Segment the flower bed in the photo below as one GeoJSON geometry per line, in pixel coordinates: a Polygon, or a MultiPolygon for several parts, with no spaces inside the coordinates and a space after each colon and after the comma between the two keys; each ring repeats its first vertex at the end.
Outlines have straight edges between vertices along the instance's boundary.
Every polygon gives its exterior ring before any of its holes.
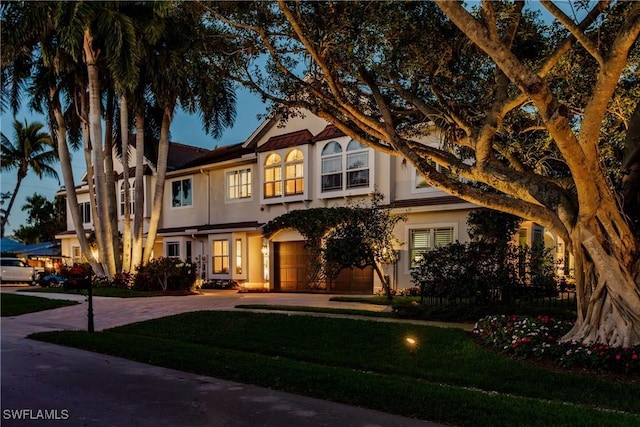
{"type": "Polygon", "coordinates": [[[573,325],[570,321],[559,321],[549,316],[540,316],[536,318],[517,316],[494,315],[482,318],[474,326],[473,333],[483,343],[496,348],[502,352],[511,356],[521,358],[551,359],[556,361],[560,366],[570,368],[584,368],[598,372],[609,371],[629,374],[640,373],[640,346],[629,348],[613,348],[600,344],[588,345],[576,342],[559,343],[558,339],[567,333],[573,325]]]}

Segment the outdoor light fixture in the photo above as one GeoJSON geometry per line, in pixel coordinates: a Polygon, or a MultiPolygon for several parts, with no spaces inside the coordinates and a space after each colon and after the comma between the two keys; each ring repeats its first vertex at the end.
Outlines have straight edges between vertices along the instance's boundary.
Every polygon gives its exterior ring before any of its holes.
{"type": "Polygon", "coordinates": [[[263,256],[263,276],[264,282],[268,282],[269,280],[269,246],[265,243],[262,247],[261,252],[263,256]]]}
{"type": "Polygon", "coordinates": [[[414,338],[408,337],[406,340],[407,344],[412,347],[416,346],[417,342],[414,338]]]}

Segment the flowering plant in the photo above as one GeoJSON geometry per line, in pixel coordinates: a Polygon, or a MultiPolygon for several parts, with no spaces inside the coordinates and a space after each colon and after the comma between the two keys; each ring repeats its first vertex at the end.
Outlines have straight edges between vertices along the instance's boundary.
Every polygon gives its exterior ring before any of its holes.
{"type": "Polygon", "coordinates": [[[572,326],[572,322],[562,321],[557,321],[553,318],[548,316],[539,316],[535,318],[516,316],[497,315],[484,317],[475,324],[473,332],[484,342],[500,349],[505,353],[524,358],[529,357],[539,358],[548,353],[558,338],[567,333],[572,326]]]}
{"type": "Polygon", "coordinates": [[[70,267],[65,265],[60,268],[59,275],[62,277],[71,279],[74,278],[84,278],[92,275],[92,271],[91,267],[87,264],[75,264],[70,267]]]}
{"type": "MultiPolygon", "coordinates": [[[[401,289],[390,289],[391,296],[420,296],[420,289],[414,286],[409,288],[401,289]]],[[[374,294],[377,296],[387,296],[386,291],[382,288],[376,290],[374,294]]]]}
{"type": "Polygon", "coordinates": [[[640,372],[640,346],[629,348],[615,348],[600,344],[586,344],[575,342],[558,343],[558,340],[570,330],[573,324],[567,321],[559,321],[549,316],[539,316],[535,318],[516,316],[493,315],[482,318],[474,326],[473,333],[485,344],[498,348],[504,353],[521,358],[550,358],[554,360],[561,366],[571,368],[584,368],[597,371],[615,371],[629,374],[640,372]]]}

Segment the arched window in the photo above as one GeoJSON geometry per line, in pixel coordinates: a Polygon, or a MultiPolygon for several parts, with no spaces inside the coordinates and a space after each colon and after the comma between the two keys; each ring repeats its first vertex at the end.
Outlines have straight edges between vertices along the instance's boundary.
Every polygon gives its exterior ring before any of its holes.
{"type": "Polygon", "coordinates": [[[304,194],[304,182],[303,161],[304,157],[302,151],[298,149],[292,149],[287,155],[285,159],[285,195],[289,195],[304,194]]]}
{"type": "Polygon", "coordinates": [[[346,185],[347,189],[369,186],[369,151],[366,146],[354,140],[353,140],[347,145],[346,168],[346,185]]]}
{"type": "Polygon", "coordinates": [[[321,170],[321,192],[329,191],[342,190],[342,147],[336,141],[330,141],[323,149],[321,153],[322,163],[321,170]]]}
{"type": "MultiPolygon", "coordinates": [[[[120,194],[120,216],[124,215],[125,207],[125,182],[121,183],[120,194]]],[[[133,214],[135,205],[135,182],[130,184],[129,189],[130,197],[129,195],[130,203],[130,213],[133,214]]]]}
{"type": "Polygon", "coordinates": [[[267,198],[282,196],[282,161],[280,155],[273,153],[266,158],[264,172],[264,197],[267,198]]]}

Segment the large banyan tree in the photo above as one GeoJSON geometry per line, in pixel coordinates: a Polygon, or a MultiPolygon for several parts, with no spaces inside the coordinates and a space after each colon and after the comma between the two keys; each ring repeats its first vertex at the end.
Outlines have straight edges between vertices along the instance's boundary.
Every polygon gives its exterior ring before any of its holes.
{"type": "Polygon", "coordinates": [[[513,214],[540,224],[561,236],[575,257],[579,315],[574,328],[564,339],[624,346],[640,345],[640,285],[638,246],[638,173],[640,169],[638,57],[640,25],[640,2],[601,1],[572,3],[544,1],[538,3],[485,1],[468,6],[454,0],[429,2],[258,2],[254,6],[210,3],[211,14],[227,23],[246,48],[235,53],[237,61],[244,61],[247,71],[238,78],[287,115],[293,107],[302,107],[334,123],[342,132],[376,149],[401,157],[417,168],[429,184],[475,204],[513,214]],[[420,135],[432,132],[443,135],[440,147],[422,145],[420,135]]]}

